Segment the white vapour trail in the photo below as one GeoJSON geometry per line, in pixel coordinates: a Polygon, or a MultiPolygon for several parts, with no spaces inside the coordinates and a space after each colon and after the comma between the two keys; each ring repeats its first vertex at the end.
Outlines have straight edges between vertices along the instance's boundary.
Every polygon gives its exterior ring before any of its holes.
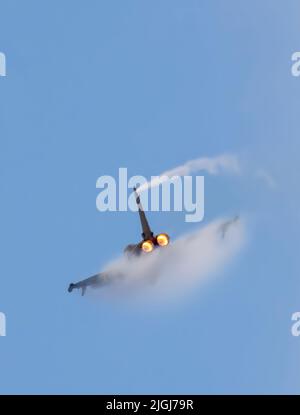
{"type": "Polygon", "coordinates": [[[142,301],[148,299],[157,302],[173,299],[195,289],[198,284],[223,270],[226,265],[237,255],[244,242],[244,223],[240,220],[227,221],[219,219],[196,231],[185,235],[172,242],[168,247],[155,250],[149,255],[145,255],[133,259],[121,258],[108,265],[108,270],[126,275],[121,285],[117,284],[111,287],[121,287],[121,292],[127,291],[132,294],[137,293],[137,297],[142,301]]]}
{"type": "Polygon", "coordinates": [[[262,168],[260,168],[256,170],[255,175],[257,178],[262,180],[269,188],[269,189],[276,190],[277,188],[277,183],[271,174],[266,170],[262,168]]]}
{"type": "Polygon", "coordinates": [[[189,175],[196,172],[201,171],[205,171],[212,175],[217,175],[223,172],[226,172],[234,174],[239,174],[240,168],[238,158],[234,155],[224,154],[219,156],[213,157],[205,157],[192,160],[188,161],[184,164],[164,172],[159,176],[154,177],[152,180],[142,185],[138,188],[138,192],[141,192],[153,187],[159,186],[161,184],[171,179],[173,180],[180,176],[189,175]]]}

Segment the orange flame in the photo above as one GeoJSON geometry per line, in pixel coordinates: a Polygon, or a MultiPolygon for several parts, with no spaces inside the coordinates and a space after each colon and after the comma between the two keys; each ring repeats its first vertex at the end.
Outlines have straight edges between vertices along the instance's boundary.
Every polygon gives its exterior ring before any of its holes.
{"type": "Polygon", "coordinates": [[[163,233],[161,234],[159,234],[156,238],[157,242],[159,246],[165,246],[169,244],[169,236],[167,234],[163,233]]]}
{"type": "Polygon", "coordinates": [[[142,250],[147,253],[152,252],[154,248],[154,245],[152,241],[151,240],[147,240],[142,243],[142,250]]]}

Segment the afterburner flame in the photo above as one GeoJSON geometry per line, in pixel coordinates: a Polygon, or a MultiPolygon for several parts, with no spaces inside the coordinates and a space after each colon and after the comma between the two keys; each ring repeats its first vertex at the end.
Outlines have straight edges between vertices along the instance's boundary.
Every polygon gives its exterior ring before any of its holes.
{"type": "Polygon", "coordinates": [[[154,248],[154,245],[152,241],[151,240],[147,240],[142,243],[142,250],[147,253],[152,252],[154,248]]]}
{"type": "Polygon", "coordinates": [[[169,244],[169,236],[167,234],[163,233],[161,234],[159,234],[156,238],[157,242],[159,246],[165,246],[169,244]]]}

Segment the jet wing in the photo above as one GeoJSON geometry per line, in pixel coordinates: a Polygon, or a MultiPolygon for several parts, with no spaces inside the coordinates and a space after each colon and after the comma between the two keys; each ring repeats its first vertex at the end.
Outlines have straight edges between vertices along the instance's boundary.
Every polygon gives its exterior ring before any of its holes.
{"type": "Polygon", "coordinates": [[[69,293],[70,291],[71,293],[73,289],[81,289],[82,293],[82,295],[84,295],[87,288],[89,287],[93,288],[97,288],[103,286],[108,285],[114,281],[122,276],[122,275],[118,273],[102,272],[83,280],[76,283],[71,283],[68,288],[69,293]]]}

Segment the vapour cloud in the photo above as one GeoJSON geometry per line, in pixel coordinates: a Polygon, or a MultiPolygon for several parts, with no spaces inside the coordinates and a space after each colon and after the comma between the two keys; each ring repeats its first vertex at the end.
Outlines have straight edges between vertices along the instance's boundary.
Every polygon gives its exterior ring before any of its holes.
{"type": "MultiPolygon", "coordinates": [[[[124,273],[124,279],[112,285],[107,289],[112,293],[121,293],[124,299],[124,293],[128,293],[131,298],[135,296],[137,300],[143,302],[148,299],[156,304],[176,299],[192,291],[201,283],[223,270],[225,266],[233,260],[243,246],[244,240],[244,222],[237,218],[233,220],[216,220],[194,232],[183,235],[171,243],[168,247],[157,249],[149,255],[146,254],[136,258],[123,257],[112,262],[105,269],[115,273],[124,273]]],[[[103,296],[103,290],[99,295],[103,296]]]]}
{"type": "Polygon", "coordinates": [[[161,184],[173,178],[179,177],[181,176],[190,175],[199,171],[204,171],[212,175],[216,175],[224,173],[238,174],[240,171],[240,167],[238,159],[235,155],[225,154],[219,156],[213,157],[204,157],[188,161],[182,165],[176,167],[172,169],[168,170],[157,176],[148,182],[142,185],[138,189],[139,193],[153,187],[159,186],[161,184]]]}
{"type": "Polygon", "coordinates": [[[261,168],[260,168],[256,170],[255,175],[258,179],[261,179],[270,189],[274,190],[277,188],[277,184],[275,180],[271,174],[266,170],[261,168]]]}

